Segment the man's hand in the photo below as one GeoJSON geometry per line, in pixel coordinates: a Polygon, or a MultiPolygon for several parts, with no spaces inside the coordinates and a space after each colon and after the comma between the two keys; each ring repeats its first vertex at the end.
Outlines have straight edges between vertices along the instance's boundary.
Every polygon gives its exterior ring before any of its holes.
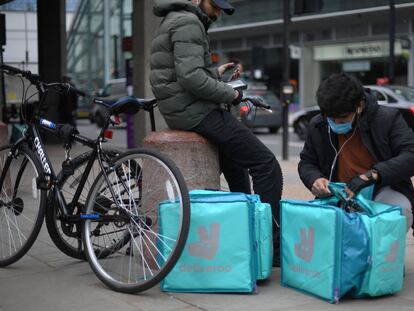
{"type": "Polygon", "coordinates": [[[240,104],[241,100],[242,102],[243,96],[243,92],[240,90],[236,90],[235,89],[234,94],[232,105],[236,106],[236,105],[240,104]]]}
{"type": "Polygon", "coordinates": [[[348,199],[352,199],[360,190],[375,183],[378,179],[378,173],[375,171],[370,170],[364,174],[355,176],[347,185],[345,188],[345,190],[348,196],[348,199]]]}
{"type": "Polygon", "coordinates": [[[225,64],[224,64],[218,67],[218,71],[220,78],[227,70],[231,70],[229,69],[234,68],[235,64],[233,63],[227,63],[225,64]]]}
{"type": "Polygon", "coordinates": [[[328,187],[329,181],[328,179],[321,177],[323,178],[320,178],[316,179],[312,186],[311,192],[317,197],[322,198],[320,197],[325,197],[331,195],[331,193],[328,187]]]}

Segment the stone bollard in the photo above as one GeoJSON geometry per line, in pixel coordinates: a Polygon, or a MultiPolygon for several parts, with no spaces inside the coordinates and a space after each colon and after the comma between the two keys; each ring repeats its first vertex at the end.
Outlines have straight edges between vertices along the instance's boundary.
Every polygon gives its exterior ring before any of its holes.
{"type": "Polygon", "coordinates": [[[218,154],[217,148],[203,137],[193,132],[168,130],[153,132],[146,136],[144,140],[144,147],[158,150],[170,158],[177,166],[183,175],[189,191],[193,189],[220,189],[220,172],[218,154]]]}

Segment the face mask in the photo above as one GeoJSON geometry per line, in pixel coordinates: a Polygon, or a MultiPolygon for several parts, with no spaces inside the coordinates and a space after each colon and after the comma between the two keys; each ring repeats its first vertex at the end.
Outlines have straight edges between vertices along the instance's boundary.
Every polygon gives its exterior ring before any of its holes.
{"type": "Polygon", "coordinates": [[[339,134],[344,134],[349,133],[352,129],[353,122],[356,114],[355,113],[351,121],[344,123],[337,124],[331,118],[327,117],[327,120],[330,128],[334,133],[339,134]]]}

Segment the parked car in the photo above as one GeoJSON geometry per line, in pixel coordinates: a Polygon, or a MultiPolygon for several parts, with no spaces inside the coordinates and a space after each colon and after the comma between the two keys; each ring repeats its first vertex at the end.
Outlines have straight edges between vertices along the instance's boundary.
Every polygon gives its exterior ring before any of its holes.
{"type": "Polygon", "coordinates": [[[249,89],[244,92],[244,97],[257,97],[261,98],[263,102],[267,104],[271,107],[272,113],[269,112],[262,109],[258,109],[250,104],[246,103],[240,104],[239,109],[240,117],[241,121],[245,124],[250,128],[268,128],[270,133],[277,133],[282,124],[282,109],[281,102],[274,93],[270,91],[265,88],[259,88],[255,89],[249,89]]]}
{"type": "MultiPolygon", "coordinates": [[[[396,108],[400,111],[410,128],[414,129],[414,88],[394,85],[386,86],[366,85],[367,88],[371,89],[371,93],[375,96],[379,105],[396,108]]],[[[307,128],[312,117],[313,117],[320,112],[318,105],[314,105],[301,110],[300,110],[292,115],[292,122],[294,131],[300,139],[304,140],[306,136],[307,128]]]]}
{"type": "MultiPolygon", "coordinates": [[[[103,97],[106,101],[114,102],[118,100],[118,99],[127,95],[126,88],[126,78],[119,78],[121,79],[116,79],[108,81],[108,82],[101,91],[98,92],[97,97],[103,97]]],[[[98,127],[103,126],[104,118],[104,110],[105,108],[99,105],[94,104],[93,99],[91,105],[91,110],[90,119],[92,123],[96,123],[98,127]]]]}
{"type": "Polygon", "coordinates": [[[314,106],[307,107],[296,112],[292,114],[291,118],[293,121],[293,127],[294,131],[299,138],[299,139],[304,140],[305,140],[308,127],[311,119],[320,112],[319,106],[317,105],[312,105],[314,106]]]}
{"type": "Polygon", "coordinates": [[[399,110],[409,126],[414,130],[414,88],[399,86],[392,85],[384,87],[382,86],[369,85],[368,87],[376,97],[378,101],[378,104],[399,109],[399,110]]]}

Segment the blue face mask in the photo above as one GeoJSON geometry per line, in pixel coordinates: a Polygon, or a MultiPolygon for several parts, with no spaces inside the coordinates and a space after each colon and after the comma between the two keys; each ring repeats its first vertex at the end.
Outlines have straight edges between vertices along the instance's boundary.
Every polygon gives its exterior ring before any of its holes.
{"type": "Polygon", "coordinates": [[[328,123],[330,128],[334,133],[339,134],[345,134],[349,133],[352,129],[353,122],[356,114],[355,114],[352,119],[351,121],[344,123],[336,124],[335,121],[328,117],[327,118],[328,123]]]}

